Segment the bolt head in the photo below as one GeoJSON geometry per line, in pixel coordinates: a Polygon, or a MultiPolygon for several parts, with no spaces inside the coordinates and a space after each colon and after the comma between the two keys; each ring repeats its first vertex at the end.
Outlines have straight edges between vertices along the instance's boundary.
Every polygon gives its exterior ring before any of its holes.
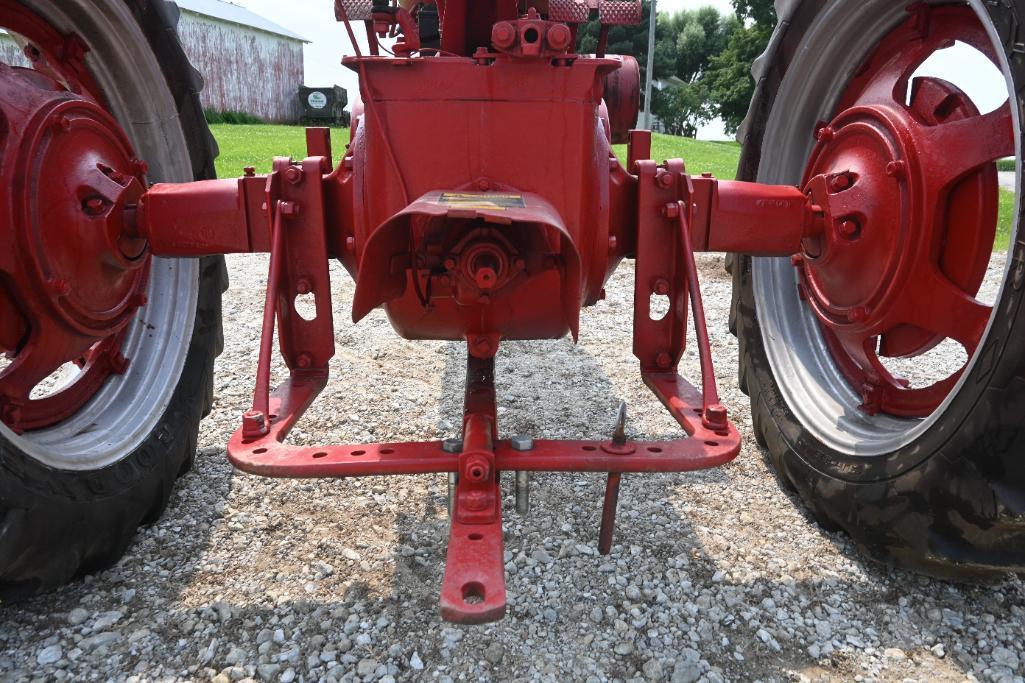
{"type": "Polygon", "coordinates": [[[658,295],[663,296],[668,295],[671,290],[671,286],[668,280],[664,278],[658,278],[653,285],[653,292],[658,295]]]}
{"type": "Polygon", "coordinates": [[[280,206],[281,215],[287,218],[292,218],[297,217],[300,213],[300,206],[294,202],[282,202],[280,206]]]}
{"type": "Polygon", "coordinates": [[[523,452],[532,450],[534,447],[534,442],[531,436],[527,435],[515,435],[510,440],[510,444],[513,450],[523,452]]]}
{"type": "Polygon", "coordinates": [[[830,125],[823,125],[816,131],[815,136],[816,140],[822,143],[829,143],[835,136],[835,131],[830,125]]]}
{"type": "Polygon", "coordinates": [[[656,181],[660,187],[668,189],[672,186],[673,182],[673,176],[669,172],[665,171],[660,171],[656,176],[656,181]]]}
{"type": "Polygon", "coordinates": [[[302,369],[308,369],[312,364],[312,359],[310,355],[305,353],[299,355],[296,360],[297,366],[302,369]]]}
{"type": "Polygon", "coordinates": [[[309,280],[303,278],[298,281],[296,285],[297,293],[301,295],[309,294],[312,290],[312,286],[309,280]]]}
{"type": "Polygon", "coordinates": [[[267,433],[265,414],[261,411],[255,410],[249,410],[243,414],[243,435],[247,437],[254,437],[263,435],[267,433]]]}
{"type": "Polygon", "coordinates": [[[662,217],[669,219],[674,219],[679,217],[679,205],[676,203],[669,203],[662,207],[662,217]]]}
{"type": "Polygon", "coordinates": [[[516,31],[511,24],[505,21],[494,24],[492,32],[492,43],[497,48],[506,48],[511,47],[515,40],[516,31]]]}
{"type": "Polygon", "coordinates": [[[243,171],[245,177],[256,177],[256,171],[255,167],[249,166],[246,166],[243,171]]]}
{"type": "Polygon", "coordinates": [[[564,24],[556,24],[550,27],[546,35],[546,41],[553,50],[560,51],[567,49],[572,41],[572,36],[569,27],[564,24]]]}
{"type": "Polygon", "coordinates": [[[725,428],[728,424],[728,412],[726,408],[720,404],[712,404],[704,412],[704,423],[711,428],[725,428]]]}
{"type": "Polygon", "coordinates": [[[304,177],[304,174],[302,169],[296,166],[290,166],[285,172],[285,177],[288,182],[292,184],[298,184],[302,182],[304,177]]]}
{"type": "Polygon", "coordinates": [[[667,369],[671,368],[672,364],[672,357],[667,353],[662,352],[658,355],[656,359],[656,363],[659,368],[663,369],[667,369]]]}

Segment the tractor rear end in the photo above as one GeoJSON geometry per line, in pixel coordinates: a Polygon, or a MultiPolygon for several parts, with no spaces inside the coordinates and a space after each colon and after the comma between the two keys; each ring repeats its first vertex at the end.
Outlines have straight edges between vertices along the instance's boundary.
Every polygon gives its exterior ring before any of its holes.
{"type": "MultiPolygon", "coordinates": [[[[620,479],[626,473],[683,472],[726,465],[740,453],[741,437],[719,400],[694,254],[733,252],[736,316],[742,317],[742,354],[751,353],[758,312],[742,299],[752,263],[785,264],[790,282],[774,288],[798,299],[809,337],[829,353],[831,387],[859,399],[853,412],[830,417],[836,406],[826,398],[816,409],[843,429],[821,469],[858,474],[872,468],[891,481],[919,466],[899,454],[922,435],[937,439],[934,424],[957,394],[980,352],[994,311],[975,300],[992,249],[996,220],[995,159],[1017,154],[1017,113],[1010,103],[984,115],[950,82],[912,76],[917,64],[955,39],[967,40],[1004,67],[980,8],[961,6],[902,10],[826,118],[808,130],[803,178],[779,185],[690,176],[682,160],[651,161],[651,134],[633,128],[638,114],[639,70],[634,59],[603,54],[609,27],[642,21],[641,4],[630,0],[465,3],[458,0],[412,6],[337,1],[335,9],[358,51],[342,61],[361,79],[348,146],[336,163],[327,129],[309,129],[307,159],[276,158],[272,173],[233,179],[151,183],[148,166],[111,112],[111,98],[72,54],[75,33],[61,33],[62,20],[0,0],[0,19],[26,38],[26,54],[39,53],[32,71],[0,65],[0,101],[5,127],[4,207],[13,247],[0,256],[0,344],[12,361],[0,373],[0,407],[11,460],[32,460],[63,434],[62,450],[75,450],[83,415],[133,378],[156,377],[160,366],[146,350],[147,338],[179,339],[209,323],[201,310],[177,328],[166,305],[168,271],[233,253],[270,253],[255,394],[228,446],[229,459],[242,471],[273,477],[328,477],[444,473],[449,476],[451,525],[440,612],[448,620],[480,624],[505,614],[501,473],[514,477],[520,509],[526,509],[531,471],[607,472],[599,550],[611,549],[620,479]],[[625,405],[593,441],[552,441],[501,433],[496,407],[495,358],[506,340],[578,338],[581,309],[602,300],[606,282],[623,258],[636,260],[633,348],[642,378],[684,431],[678,440],[647,442],[627,438],[625,405]],[[403,338],[459,341],[467,346],[463,433],[445,441],[295,447],[286,438],[326,384],[335,347],[329,266],[334,258],[354,277],[353,321],[380,307],[403,338]],[[948,337],[968,350],[967,367],[927,388],[914,388],[886,368],[879,357],[920,355],[948,337]],[[899,423],[907,439],[875,460],[859,457],[859,438],[899,423]],[[576,31],[594,15],[603,25],[598,55],[575,54],[576,31]],[[696,387],[677,372],[692,326],[702,371],[696,387]],[[66,387],[40,400],[32,393],[58,366],[77,367],[66,387]],[[290,376],[280,387],[270,386],[275,339],[290,376]],[[665,315],[650,309],[653,296],[670,302],[665,315]],[[626,160],[612,153],[614,140],[628,143],[626,160]],[[355,34],[361,23],[368,33],[365,54],[355,34]]],[[[990,560],[971,565],[981,572],[1024,567],[1022,534],[1012,529],[986,539],[990,560]]],[[[761,432],[768,404],[811,370],[769,362],[755,368],[781,384],[751,393],[761,432]]],[[[1021,467],[991,475],[1013,494],[990,513],[1008,521],[1025,480],[1021,467]]],[[[118,438],[173,439],[155,406],[150,424],[118,438]]],[[[840,475],[824,496],[858,498],[858,479],[840,475]]],[[[778,435],[799,454],[822,450],[793,428],[778,435]]],[[[899,556],[940,558],[936,565],[956,566],[960,559],[933,546],[899,556]]],[[[940,496],[927,504],[935,528],[952,502],[940,496]]],[[[870,501],[840,524],[856,530],[877,501],[870,501]]],[[[86,466],[42,460],[51,469],[86,472],[86,466]]],[[[757,332],[766,345],[780,336],[771,328],[757,332]]],[[[189,344],[179,341],[178,354],[187,367],[189,344]]],[[[922,504],[904,510],[922,520],[922,504]]],[[[98,470],[124,461],[107,457],[98,470]]],[[[746,147],[749,161],[762,142],[746,147]]]]}

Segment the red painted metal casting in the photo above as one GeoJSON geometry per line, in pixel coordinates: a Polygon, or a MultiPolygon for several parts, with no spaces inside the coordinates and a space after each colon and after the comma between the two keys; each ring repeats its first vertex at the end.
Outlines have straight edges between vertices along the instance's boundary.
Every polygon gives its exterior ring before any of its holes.
{"type": "Polygon", "coordinates": [[[37,70],[0,66],[0,136],[3,140],[0,207],[11,247],[0,250],[0,349],[11,361],[0,373],[0,418],[18,432],[50,426],[71,416],[94,395],[110,375],[123,373],[130,362],[120,352],[122,333],[138,307],[144,305],[148,266],[145,243],[127,227],[133,224],[127,210],[144,192],[145,163],[138,161],[120,126],[94,98],[92,82],[81,62],[86,50],[74,35],[61,36],[20,6],[0,2],[0,24],[18,31],[29,43],[26,50],[37,70]],[[69,362],[79,366],[70,383],[41,396],[33,391],[56,370],[69,362]]]}
{"type": "Polygon", "coordinates": [[[864,411],[912,417],[929,415],[945,399],[961,372],[926,387],[913,387],[885,367],[879,357],[907,358],[923,354],[948,337],[959,342],[972,357],[990,319],[991,309],[975,300],[992,252],[998,214],[998,186],[995,160],[1016,154],[1009,103],[984,116],[956,86],[935,77],[910,77],[931,54],[960,40],[997,61],[987,34],[970,7],[916,8],[909,20],[883,41],[848,89],[835,120],[820,127],[805,179],[806,191],[824,212],[824,231],[805,240],[803,254],[793,260],[800,273],[801,291],[821,321],[837,363],[862,398],[864,411]]]}
{"type": "Polygon", "coordinates": [[[1,16],[37,32],[40,73],[0,66],[0,108],[6,141],[0,202],[15,248],[0,252],[0,346],[14,361],[0,376],[3,422],[23,431],[66,418],[128,362],[116,352],[126,324],[141,304],[149,257],[270,252],[268,282],[254,400],[227,447],[232,464],[249,473],[281,477],[340,477],[391,474],[454,473],[448,560],[441,592],[442,615],[455,622],[478,623],[503,617],[505,609],[500,476],[503,471],[609,472],[599,548],[609,553],[622,474],[688,471],[723,465],[738,455],[741,438],[719,402],[694,253],[713,250],[795,258],[802,288],[847,376],[865,395],[866,410],[916,416],[933,409],[950,385],[911,390],[882,368],[878,355],[915,355],[950,336],[974,351],[990,312],[974,300],[992,244],[996,190],[992,160],[1013,151],[1008,109],[981,116],[961,91],[935,78],[906,83],[915,66],[955,35],[983,49],[984,37],[959,7],[925,9],[887,40],[854,81],[834,121],[821,127],[803,189],[691,177],[680,160],[652,161],[649,132],[629,131],[637,112],[638,69],[630,57],[574,55],[575,26],[594,8],[606,24],[639,21],[639,2],[552,2],[548,15],[501,0],[473,5],[454,0],[441,4],[442,50],[422,47],[410,14],[401,8],[338,1],[339,18],[361,18],[373,37],[403,34],[395,56],[384,57],[374,37],[369,54],[343,60],[361,76],[349,146],[336,167],[327,130],[310,129],[306,160],[276,159],[270,175],[143,188],[145,168],[94,95],[71,38],[54,34],[6,0],[0,0],[1,16]],[[581,308],[600,301],[607,280],[623,258],[636,259],[633,348],[643,379],[686,433],[685,439],[652,442],[627,439],[622,416],[611,438],[586,441],[510,440],[501,436],[495,406],[494,359],[503,340],[578,337],[581,308]],[[469,351],[462,441],[297,447],[285,440],[325,384],[335,348],[328,263],[338,259],[355,279],[354,321],[381,307],[404,338],[464,340],[469,351]],[[45,405],[29,400],[32,387],[67,360],[84,367],[80,381],[45,405]],[[678,375],[690,315],[703,377],[699,390],[678,375]],[[275,334],[290,378],[275,390],[269,385],[275,334]],[[612,154],[610,139],[629,139],[625,165],[612,154]],[[649,305],[653,295],[668,298],[668,314],[656,315],[649,305]],[[312,299],[314,312],[301,314],[299,298],[312,299]]]}

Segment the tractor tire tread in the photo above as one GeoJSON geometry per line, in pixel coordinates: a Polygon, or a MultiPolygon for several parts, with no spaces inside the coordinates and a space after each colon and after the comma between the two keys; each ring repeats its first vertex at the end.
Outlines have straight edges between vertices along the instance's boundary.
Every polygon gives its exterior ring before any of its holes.
{"type": "MultiPolygon", "coordinates": [[[[157,521],[169,503],[176,480],[191,469],[198,440],[199,422],[212,411],[214,360],[224,348],[220,297],[229,284],[223,256],[201,258],[199,273],[200,285],[195,324],[184,368],[165,413],[148,437],[132,454],[105,468],[82,472],[57,470],[27,457],[0,437],[0,604],[34,596],[77,577],[115,564],[132,543],[137,527],[157,521]]],[[[176,32],[180,12],[175,3],[164,0],[125,0],[159,59],[181,119],[196,180],[213,178],[217,149],[206,123],[199,97],[204,82],[187,58],[176,32]]]]}

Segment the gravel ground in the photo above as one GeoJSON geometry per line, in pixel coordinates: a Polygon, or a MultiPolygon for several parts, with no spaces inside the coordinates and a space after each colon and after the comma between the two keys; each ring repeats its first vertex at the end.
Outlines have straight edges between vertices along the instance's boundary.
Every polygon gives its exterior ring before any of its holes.
{"type": "MultiPolygon", "coordinates": [[[[625,477],[614,553],[606,559],[595,552],[603,481],[598,475],[536,475],[530,516],[519,518],[506,497],[508,617],[498,624],[463,628],[441,622],[436,608],[446,546],[445,478],[439,476],[330,481],[270,481],[233,472],[222,449],[250,396],[255,365],[265,259],[240,256],[229,261],[233,280],[225,302],[227,347],[218,365],[215,412],[203,425],[196,468],[181,481],[162,520],[143,530],[121,564],[42,598],[0,610],[0,679],[19,680],[469,680],[639,680],[683,682],[737,680],[1021,680],[1025,638],[1025,586],[1016,578],[988,587],[958,586],[864,563],[846,537],[821,530],[776,484],[753,437],[746,398],[736,389],[736,342],[725,329],[730,287],[718,257],[702,257],[701,268],[721,391],[745,438],[743,455],[723,469],[696,474],[625,477]]],[[[669,438],[680,432],[642,385],[630,353],[631,267],[626,263],[609,286],[609,299],[583,315],[581,343],[507,343],[497,365],[503,433],[526,432],[549,438],[597,437],[609,432],[618,400],[630,403],[630,432],[641,438],[669,438]]],[[[418,439],[453,435],[459,422],[464,356],[458,344],[408,342],[397,338],[379,312],[356,328],[347,320],[353,286],[336,267],[336,378],[295,434],[298,443],[418,439]]],[[[684,370],[697,378],[697,360],[690,354],[684,370]]]]}

